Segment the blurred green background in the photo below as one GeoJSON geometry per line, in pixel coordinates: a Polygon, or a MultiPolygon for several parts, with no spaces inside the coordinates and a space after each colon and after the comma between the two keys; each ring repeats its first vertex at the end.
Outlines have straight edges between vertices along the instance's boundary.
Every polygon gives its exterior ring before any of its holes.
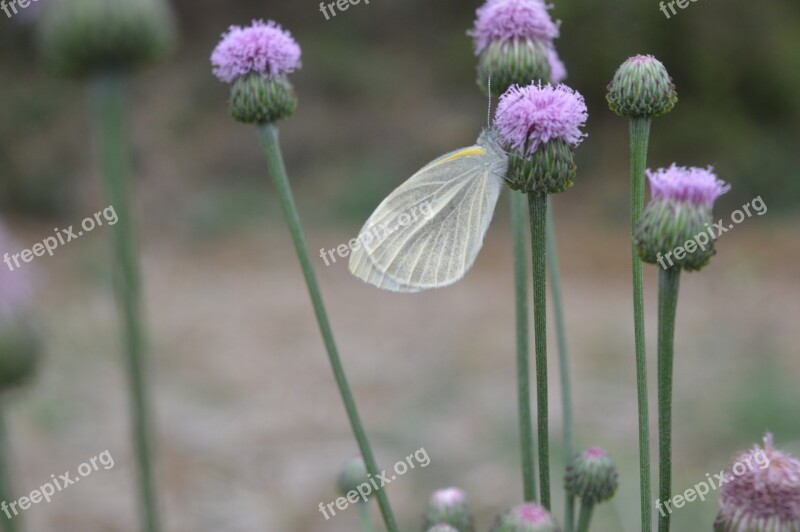
{"type": "MultiPolygon", "coordinates": [[[[476,85],[471,40],[466,36],[479,1],[371,0],[326,21],[316,1],[183,0],[175,2],[182,34],[181,46],[167,61],[136,76],[131,85],[134,161],[156,385],[163,488],[170,530],[283,531],[346,531],[357,527],[354,512],[324,522],[316,505],[336,498],[332,485],[340,463],[355,452],[253,130],[228,118],[227,87],[210,75],[209,54],[226,26],[270,17],[291,30],[303,48],[303,69],[291,77],[301,100],[297,114],[280,126],[285,156],[314,255],[348,240],[384,196],[429,159],[473,141],[486,121],[486,101],[476,85]]],[[[578,151],[579,174],[574,189],[555,199],[573,367],[578,444],[607,446],[620,465],[622,489],[614,502],[597,510],[596,531],[638,530],[638,486],[634,371],[628,281],[628,124],[608,111],[604,90],[618,65],[630,55],[649,52],[665,62],[681,98],[674,111],[654,122],[649,165],[712,165],[734,188],[716,204],[720,218],[760,195],[770,210],[741,224],[718,243],[719,254],[701,274],[686,275],[679,309],[675,420],[675,493],[726,467],[733,452],[749,447],[769,428],[780,446],[800,453],[800,375],[798,207],[800,200],[800,3],[788,0],[699,0],[667,20],[654,0],[555,0],[552,15],[563,22],[557,48],[570,73],[567,83],[584,94],[589,108],[588,137],[578,151]]],[[[447,484],[463,485],[472,497],[481,530],[520,497],[515,419],[512,291],[506,203],[503,198],[476,270],[455,287],[410,298],[380,293],[351,279],[343,263],[317,264],[348,369],[382,462],[387,466],[424,446],[432,466],[407,475],[389,490],[404,530],[418,530],[422,505],[431,489],[447,484]]],[[[107,235],[102,228],[35,264],[40,282],[38,305],[50,355],[37,387],[20,396],[14,415],[19,488],[23,492],[109,447],[120,466],[25,516],[35,530],[133,531],[133,506],[122,375],[109,278],[107,235]]],[[[0,21],[0,207],[23,248],[105,206],[90,139],[85,85],[49,77],[37,62],[32,13],[0,21]]],[[[673,518],[676,531],[709,530],[717,508],[716,493],[709,500],[685,506],[673,518]]],[[[553,446],[560,446],[559,388],[553,382],[553,446]]],[[[648,330],[654,339],[654,271],[648,271],[648,330]]],[[[553,481],[559,486],[562,457],[557,455],[553,481]]]]}

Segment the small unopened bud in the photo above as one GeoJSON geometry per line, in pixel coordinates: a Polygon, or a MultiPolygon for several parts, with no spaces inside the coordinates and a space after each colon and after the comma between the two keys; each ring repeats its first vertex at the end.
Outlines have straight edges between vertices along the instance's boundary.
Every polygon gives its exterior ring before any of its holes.
{"type": "Polygon", "coordinates": [[[565,479],[565,487],[567,492],[580,499],[583,504],[594,505],[611,499],[616,491],[618,484],[618,474],[611,458],[605,450],[598,448],[590,448],[575,457],[574,461],[568,466],[565,479]]]}
{"type": "Polygon", "coordinates": [[[148,63],[160,57],[171,48],[176,39],[176,28],[173,14],[167,0],[59,0],[43,4],[39,25],[40,48],[46,65],[56,73],[69,76],[83,76],[111,71],[128,70],[148,63]]]}
{"type": "Polygon", "coordinates": [[[528,502],[517,506],[511,509],[499,516],[491,532],[560,532],[560,529],[550,513],[543,507],[535,503],[528,502]]]}
{"type": "Polygon", "coordinates": [[[721,488],[720,511],[714,525],[715,532],[794,532],[800,530],[800,460],[773,447],[773,439],[771,434],[767,434],[764,439],[764,448],[757,446],[737,457],[733,465],[725,474],[727,481],[721,488]]]}
{"type": "Polygon", "coordinates": [[[425,527],[431,527],[435,524],[445,524],[453,527],[460,532],[474,532],[473,517],[468,505],[465,493],[461,489],[455,488],[447,488],[435,491],[429,499],[425,519],[425,527]]]}
{"type": "Polygon", "coordinates": [[[348,492],[354,491],[361,485],[368,482],[368,472],[363,457],[359,454],[347,461],[344,465],[337,482],[337,487],[341,495],[346,496],[348,492]]]}
{"type": "Polygon", "coordinates": [[[2,392],[25,385],[35,376],[40,360],[40,344],[38,336],[28,327],[16,320],[4,320],[0,327],[0,392],[2,392]]]}
{"type": "Polygon", "coordinates": [[[654,57],[649,55],[637,55],[626,60],[618,69],[608,87],[607,100],[612,111],[619,115],[633,118],[644,117],[656,117],[667,113],[672,110],[678,100],[675,86],[664,65],[654,57]]]}

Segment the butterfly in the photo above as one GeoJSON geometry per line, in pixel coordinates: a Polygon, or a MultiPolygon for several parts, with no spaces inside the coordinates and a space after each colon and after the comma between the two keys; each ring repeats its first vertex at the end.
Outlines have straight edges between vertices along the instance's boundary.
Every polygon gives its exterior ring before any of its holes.
{"type": "Polygon", "coordinates": [[[508,155],[499,144],[496,131],[489,129],[482,132],[474,146],[463,148],[444,155],[426,165],[391,193],[377,208],[367,221],[359,234],[360,245],[351,252],[349,266],[351,273],[358,278],[379,288],[397,292],[412,293],[451,285],[461,279],[473,264],[481,248],[503,185],[508,165],[508,155]],[[417,216],[421,211],[425,216],[417,216]]]}

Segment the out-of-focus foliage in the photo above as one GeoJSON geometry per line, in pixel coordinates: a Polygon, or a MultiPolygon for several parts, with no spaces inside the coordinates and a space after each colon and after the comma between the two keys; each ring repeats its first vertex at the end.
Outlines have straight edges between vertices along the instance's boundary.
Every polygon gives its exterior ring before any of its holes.
{"type": "MultiPolygon", "coordinates": [[[[471,42],[465,33],[472,23],[477,1],[378,0],[358,4],[326,21],[316,1],[240,0],[181,0],[176,3],[183,35],[182,48],[162,66],[145,73],[134,87],[140,150],[157,143],[172,186],[220,185],[237,178],[261,179],[262,163],[255,150],[226,137],[244,132],[226,116],[227,89],[210,75],[208,56],[220,33],[231,23],[243,24],[254,18],[273,18],[291,30],[304,48],[304,69],[292,77],[300,98],[299,112],[284,129],[295,180],[335,201],[319,205],[333,215],[346,210],[360,217],[385,192],[438,152],[472,141],[485,121],[485,102],[476,87],[471,42]]],[[[589,0],[554,0],[553,17],[563,20],[558,49],[570,72],[567,82],[585,95],[590,110],[589,139],[580,150],[581,175],[576,186],[597,186],[605,180],[624,182],[627,162],[626,123],[606,109],[605,87],[617,66],[631,54],[652,53],[665,63],[677,84],[680,100],[673,113],[655,121],[650,164],[715,164],[720,176],[734,184],[734,192],[723,199],[723,209],[734,208],[761,194],[773,212],[787,210],[800,199],[800,90],[800,3],[788,0],[697,0],[667,20],[655,0],[604,2],[589,0]]],[[[29,25],[2,17],[0,21],[0,198],[5,206],[29,213],[52,213],[69,207],[77,192],[91,185],[83,108],[87,96],[79,85],[51,79],[38,67],[29,25]]]]}

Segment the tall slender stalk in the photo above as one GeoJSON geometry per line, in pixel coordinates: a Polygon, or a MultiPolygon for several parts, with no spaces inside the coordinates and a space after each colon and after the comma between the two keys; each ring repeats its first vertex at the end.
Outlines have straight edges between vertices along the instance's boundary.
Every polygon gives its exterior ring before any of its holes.
{"type": "MultiPolygon", "coordinates": [[[[672,427],[671,419],[672,407],[673,365],[675,321],[680,279],[680,269],[676,268],[664,269],[659,268],[658,339],[658,393],[659,415],[659,500],[668,501],[671,497],[671,475],[672,427]]],[[[670,528],[670,512],[661,512],[659,516],[659,532],[667,532],[670,528]]]]}
{"type": "Polygon", "coordinates": [[[127,135],[125,81],[121,76],[109,75],[97,79],[93,87],[95,132],[100,149],[102,167],[105,178],[108,197],[118,216],[118,221],[112,229],[116,261],[115,276],[119,307],[122,315],[124,328],[123,334],[131,399],[131,414],[133,421],[134,446],[138,467],[143,529],[149,532],[157,532],[161,530],[156,482],[154,474],[152,439],[146,358],[146,342],[143,321],[141,315],[141,287],[134,225],[130,197],[130,158],[127,135]]]}
{"type": "Polygon", "coordinates": [[[579,519],[577,530],[577,532],[588,532],[590,528],[590,524],[594,506],[590,504],[586,504],[582,502],[580,506],[579,519]]]}
{"type": "MultiPolygon", "coordinates": [[[[6,412],[5,411],[6,407],[0,397],[0,501],[11,501],[15,499],[12,487],[12,475],[10,463],[11,452],[7,426],[6,412]]],[[[8,510],[4,510],[7,514],[0,513],[0,520],[3,532],[17,532],[22,529],[20,522],[21,516],[12,513],[8,510]]]]}
{"type": "Polygon", "coordinates": [[[534,323],[534,336],[536,363],[537,401],[537,422],[541,505],[550,511],[550,499],[549,424],[546,319],[546,227],[548,198],[546,194],[528,193],[530,216],[532,251],[532,264],[534,323]]]}
{"type": "MultiPolygon", "coordinates": [[[[650,532],[652,525],[650,501],[651,497],[649,420],[648,403],[647,362],[645,344],[643,274],[643,265],[636,249],[632,244],[632,269],[635,349],[637,384],[640,466],[640,495],[642,532],[650,532]]],[[[630,118],[631,188],[631,234],[634,234],[644,208],[644,193],[645,171],[651,121],[651,118],[630,118]]]]}
{"type": "MultiPolygon", "coordinates": [[[[376,479],[380,471],[377,467],[372,450],[361,422],[334,340],[328,317],[326,312],[293,197],[278,141],[278,128],[273,124],[265,124],[258,127],[258,131],[269,169],[286,219],[308,289],[317,320],[341,396],[355,437],[369,474],[376,479]]],[[[397,526],[385,491],[381,489],[375,493],[388,532],[397,532],[397,526]]]]}
{"type": "MultiPolygon", "coordinates": [[[[554,321],[556,326],[563,422],[563,435],[564,457],[567,466],[572,462],[574,455],[573,417],[570,371],[563,304],[563,298],[561,290],[556,237],[553,210],[553,202],[549,201],[547,207],[547,266],[553,303],[554,321]]],[[[575,498],[571,493],[565,492],[565,532],[573,532],[574,524],[575,498]]]]}
{"type": "Polygon", "coordinates": [[[510,190],[510,196],[515,288],[516,312],[517,383],[518,387],[518,408],[524,497],[524,501],[536,501],[536,492],[534,451],[534,442],[531,407],[529,358],[528,305],[528,291],[525,222],[525,198],[523,194],[510,190]]]}

